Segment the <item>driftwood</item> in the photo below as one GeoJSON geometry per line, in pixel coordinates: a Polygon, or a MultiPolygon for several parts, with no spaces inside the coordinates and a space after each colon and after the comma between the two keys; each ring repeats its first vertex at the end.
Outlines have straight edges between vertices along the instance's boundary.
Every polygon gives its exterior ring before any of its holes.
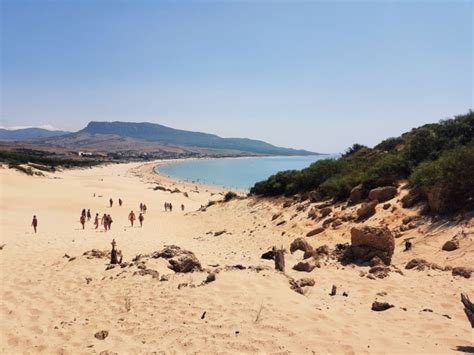
{"type": "Polygon", "coordinates": [[[464,307],[464,311],[470,323],[472,328],[474,328],[474,304],[470,301],[468,296],[466,294],[462,294],[461,292],[461,302],[463,303],[464,307]]]}
{"type": "Polygon", "coordinates": [[[285,266],[284,254],[284,250],[282,246],[282,248],[277,250],[275,247],[273,249],[274,253],[275,269],[279,271],[284,272],[285,266]]]}
{"type": "Polygon", "coordinates": [[[111,243],[112,247],[111,254],[111,259],[110,264],[118,264],[117,251],[115,248],[116,244],[115,239],[113,239],[113,241],[111,243]]]}

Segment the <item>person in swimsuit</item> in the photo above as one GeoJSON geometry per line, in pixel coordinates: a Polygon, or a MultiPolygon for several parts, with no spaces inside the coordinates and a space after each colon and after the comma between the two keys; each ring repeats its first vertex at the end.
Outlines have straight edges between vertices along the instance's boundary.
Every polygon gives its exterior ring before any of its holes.
{"type": "Polygon", "coordinates": [[[108,230],[111,230],[111,225],[113,221],[109,213],[107,216],[108,230]]]}
{"type": "Polygon", "coordinates": [[[86,217],[83,215],[81,215],[80,220],[81,226],[82,224],[82,229],[86,229],[85,228],[86,217]]]}
{"type": "Polygon", "coordinates": [[[113,200],[114,199],[110,198],[109,202],[111,209],[113,205],[113,200]]]}
{"type": "Polygon", "coordinates": [[[95,218],[94,222],[95,228],[96,229],[98,229],[99,223],[99,215],[97,212],[95,218]]]}
{"type": "Polygon", "coordinates": [[[32,225],[34,229],[35,234],[37,231],[38,221],[36,216],[34,214],[32,222],[31,226],[32,225]]]}
{"type": "Polygon", "coordinates": [[[140,223],[140,226],[141,228],[144,220],[144,217],[142,213],[140,213],[138,219],[140,223]]]}
{"type": "Polygon", "coordinates": [[[128,217],[128,218],[130,222],[132,227],[133,227],[135,219],[136,219],[135,215],[133,211],[131,211],[128,217]]]}
{"type": "Polygon", "coordinates": [[[118,199],[119,205],[121,207],[123,202],[121,198],[118,199]]]}
{"type": "Polygon", "coordinates": [[[87,212],[87,221],[91,221],[90,220],[92,216],[91,215],[90,209],[88,209],[87,212]]]}

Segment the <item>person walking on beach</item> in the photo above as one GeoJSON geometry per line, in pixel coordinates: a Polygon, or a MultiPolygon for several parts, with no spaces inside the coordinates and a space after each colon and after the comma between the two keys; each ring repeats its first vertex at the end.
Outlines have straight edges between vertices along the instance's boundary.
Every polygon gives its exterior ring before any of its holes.
{"type": "Polygon", "coordinates": [[[169,203],[169,211],[172,212],[172,203],[169,203]]]}
{"type": "Polygon", "coordinates": [[[134,210],[132,210],[129,215],[128,218],[131,224],[131,227],[133,227],[135,219],[136,219],[136,217],[133,211],[134,210]]]}
{"type": "Polygon", "coordinates": [[[146,204],[143,204],[143,213],[146,214],[147,208],[146,204]]]}
{"type": "Polygon", "coordinates": [[[104,227],[105,231],[107,231],[108,225],[107,218],[107,214],[106,216],[105,212],[101,220],[101,223],[104,227]]]}
{"type": "Polygon", "coordinates": [[[96,229],[98,229],[99,223],[99,215],[97,212],[95,218],[94,222],[95,228],[96,229]]]}
{"type": "Polygon", "coordinates": [[[90,220],[92,216],[91,215],[90,209],[88,209],[87,212],[87,221],[91,221],[90,220]]]}
{"type": "Polygon", "coordinates": [[[38,232],[37,231],[38,221],[36,215],[34,215],[33,218],[32,222],[31,226],[32,225],[34,229],[34,233],[38,232]]]}
{"type": "Polygon", "coordinates": [[[81,226],[82,224],[82,229],[85,229],[85,225],[86,219],[85,215],[81,215],[80,220],[81,226]]]}
{"type": "Polygon", "coordinates": [[[113,204],[113,200],[111,197],[109,200],[110,208],[112,208],[113,204]]]}
{"type": "Polygon", "coordinates": [[[144,220],[144,217],[142,213],[140,213],[138,219],[140,223],[140,226],[141,228],[144,220]]]}
{"type": "Polygon", "coordinates": [[[107,216],[108,231],[109,230],[111,230],[111,225],[113,221],[109,213],[107,216]]]}
{"type": "Polygon", "coordinates": [[[168,210],[168,204],[166,201],[164,204],[165,212],[168,210]]]}
{"type": "Polygon", "coordinates": [[[142,211],[143,213],[143,203],[140,203],[139,208],[141,213],[142,211]]]}
{"type": "Polygon", "coordinates": [[[121,198],[118,199],[119,205],[121,207],[123,202],[121,198]]]}
{"type": "Polygon", "coordinates": [[[184,204],[181,204],[181,209],[184,213],[185,208],[184,204]]]}
{"type": "Polygon", "coordinates": [[[83,209],[81,213],[81,217],[82,216],[86,217],[86,209],[83,209]]]}

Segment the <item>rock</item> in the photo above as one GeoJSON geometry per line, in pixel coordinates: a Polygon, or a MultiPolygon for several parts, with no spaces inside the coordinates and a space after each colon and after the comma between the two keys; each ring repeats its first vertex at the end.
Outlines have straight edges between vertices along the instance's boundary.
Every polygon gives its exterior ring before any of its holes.
{"type": "Polygon", "coordinates": [[[316,219],[318,215],[317,209],[313,207],[308,213],[308,218],[312,219],[316,219]]]}
{"type": "Polygon", "coordinates": [[[324,227],[318,227],[314,229],[307,233],[306,236],[309,237],[322,233],[325,229],[324,227]]]}
{"type": "MultiPolygon", "coordinates": [[[[166,245],[162,250],[158,251],[155,252],[151,254],[151,258],[162,258],[169,259],[178,256],[182,254],[192,254],[192,252],[182,249],[179,247],[175,245],[166,245]]],[[[139,255],[133,259],[133,261],[137,261],[143,256],[139,255]]]]}
{"type": "Polygon", "coordinates": [[[454,238],[448,241],[442,246],[442,250],[447,251],[453,251],[459,248],[459,240],[454,238]]]}
{"type": "Polygon", "coordinates": [[[274,248],[275,255],[274,262],[275,260],[274,266],[275,264],[275,269],[279,271],[284,272],[285,268],[284,250],[283,249],[278,249],[274,248]]]}
{"type": "Polygon", "coordinates": [[[368,196],[369,200],[381,202],[384,202],[389,200],[395,197],[397,193],[397,188],[392,186],[386,186],[384,187],[380,187],[370,190],[369,194],[368,196]]]}
{"type": "Polygon", "coordinates": [[[369,218],[374,215],[376,211],[375,208],[378,202],[376,201],[372,201],[368,203],[363,203],[361,207],[357,210],[357,215],[360,220],[368,219],[369,218]]]}
{"type": "Polygon", "coordinates": [[[303,261],[293,266],[293,268],[294,270],[304,272],[310,272],[316,268],[316,267],[320,267],[320,264],[314,261],[308,262],[310,261],[303,261]]]}
{"type": "Polygon", "coordinates": [[[425,268],[429,268],[430,264],[426,260],[419,258],[415,258],[411,260],[406,264],[405,269],[417,269],[415,270],[421,271],[425,269],[425,268]]]}
{"type": "Polygon", "coordinates": [[[161,282],[164,282],[169,281],[169,275],[162,275],[160,279],[161,282]]]}
{"type": "Polygon", "coordinates": [[[374,303],[373,301],[372,308],[370,308],[374,311],[384,311],[389,309],[393,307],[395,307],[394,306],[386,302],[381,302],[375,301],[374,303]]]}
{"type": "Polygon", "coordinates": [[[213,273],[209,273],[206,278],[205,283],[210,283],[215,281],[216,279],[216,275],[213,273]]]}
{"type": "Polygon", "coordinates": [[[142,276],[151,275],[153,279],[159,279],[159,275],[158,271],[151,269],[141,269],[137,271],[132,275],[138,275],[142,276]]]}
{"type": "Polygon", "coordinates": [[[451,191],[449,186],[445,184],[438,184],[430,189],[427,196],[427,200],[430,211],[441,214],[448,212],[457,207],[452,204],[450,196],[451,195],[451,191]]]}
{"type": "Polygon", "coordinates": [[[169,268],[176,272],[181,273],[186,273],[196,271],[201,271],[202,267],[199,261],[192,252],[191,254],[180,255],[177,259],[170,259],[169,261],[170,265],[169,268]]]}
{"type": "Polygon", "coordinates": [[[272,216],[272,221],[273,221],[279,218],[282,214],[281,213],[277,213],[272,216]]]}
{"type": "Polygon", "coordinates": [[[274,260],[275,252],[272,250],[266,252],[261,255],[261,259],[270,260],[274,260]]]}
{"type": "Polygon", "coordinates": [[[336,217],[330,217],[326,219],[323,222],[323,227],[326,228],[332,223],[337,220],[339,219],[336,217]]]}
{"type": "Polygon", "coordinates": [[[465,278],[470,278],[473,271],[473,269],[465,267],[454,267],[452,270],[452,276],[461,276],[465,278]]]}
{"type": "Polygon", "coordinates": [[[371,274],[378,278],[382,279],[388,276],[389,276],[390,268],[382,264],[383,265],[377,265],[370,268],[369,273],[370,274],[371,274]]]}
{"type": "Polygon", "coordinates": [[[332,296],[335,296],[337,293],[337,287],[334,285],[333,284],[331,291],[332,292],[328,295],[332,296]]]}
{"type": "Polygon", "coordinates": [[[295,251],[300,250],[304,252],[312,251],[314,249],[313,248],[305,239],[301,238],[297,238],[291,243],[290,248],[290,253],[292,253],[292,255],[295,251]]]}
{"type": "Polygon", "coordinates": [[[299,286],[300,287],[312,287],[316,284],[315,283],[314,279],[308,278],[303,278],[296,281],[296,282],[299,286]]]}
{"type": "Polygon", "coordinates": [[[322,196],[321,195],[318,191],[314,190],[310,192],[309,191],[309,196],[308,196],[311,203],[313,203],[318,202],[322,200],[322,196]]]}
{"type": "Polygon", "coordinates": [[[285,201],[282,206],[282,208],[288,208],[292,206],[292,202],[290,201],[285,201]]]}
{"type": "Polygon", "coordinates": [[[321,209],[320,210],[321,218],[324,218],[330,214],[331,214],[332,210],[332,208],[330,207],[326,207],[321,209]]]}
{"type": "Polygon", "coordinates": [[[357,261],[369,262],[375,257],[380,258],[386,265],[390,265],[392,256],[394,252],[395,244],[393,235],[387,227],[373,227],[366,226],[359,228],[354,226],[351,230],[351,247],[346,252],[346,257],[349,257],[349,260],[357,261]]]}
{"type": "Polygon", "coordinates": [[[372,267],[377,266],[384,265],[383,261],[377,256],[374,257],[370,260],[369,265],[372,267]]]}
{"type": "Polygon", "coordinates": [[[391,206],[391,204],[389,203],[387,203],[383,205],[383,209],[386,210],[388,210],[391,206]]]}
{"type": "Polygon", "coordinates": [[[331,226],[334,228],[336,228],[341,225],[342,225],[343,222],[339,219],[337,219],[333,222],[332,222],[331,226]]]}
{"type": "Polygon", "coordinates": [[[109,332],[106,330],[102,330],[94,334],[94,337],[99,340],[103,340],[108,337],[109,332]]]}
{"type": "Polygon", "coordinates": [[[220,230],[222,231],[218,231],[214,233],[214,236],[219,236],[227,232],[225,231],[227,230],[220,230]]]}
{"type": "Polygon", "coordinates": [[[103,350],[105,351],[102,351],[98,354],[101,355],[118,355],[118,353],[116,352],[111,351],[107,350],[103,350]]]}
{"type": "Polygon", "coordinates": [[[415,189],[411,189],[408,194],[401,198],[402,207],[405,208],[410,208],[412,207],[422,200],[422,196],[421,192],[415,189]]]}
{"type": "Polygon", "coordinates": [[[361,202],[364,196],[365,190],[362,184],[356,186],[351,190],[349,200],[352,204],[357,204],[361,202]]]}

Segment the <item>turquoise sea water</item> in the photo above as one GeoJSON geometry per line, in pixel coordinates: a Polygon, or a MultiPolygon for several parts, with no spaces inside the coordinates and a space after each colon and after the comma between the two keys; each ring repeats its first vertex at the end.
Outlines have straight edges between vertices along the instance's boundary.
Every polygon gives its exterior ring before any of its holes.
{"type": "Polygon", "coordinates": [[[317,155],[315,156],[276,157],[240,158],[211,159],[193,160],[172,163],[156,167],[155,170],[161,174],[180,179],[205,184],[222,186],[227,188],[243,190],[248,190],[257,182],[263,180],[280,171],[287,170],[299,170],[308,166],[312,163],[318,160],[338,157],[340,155],[317,155]]]}

